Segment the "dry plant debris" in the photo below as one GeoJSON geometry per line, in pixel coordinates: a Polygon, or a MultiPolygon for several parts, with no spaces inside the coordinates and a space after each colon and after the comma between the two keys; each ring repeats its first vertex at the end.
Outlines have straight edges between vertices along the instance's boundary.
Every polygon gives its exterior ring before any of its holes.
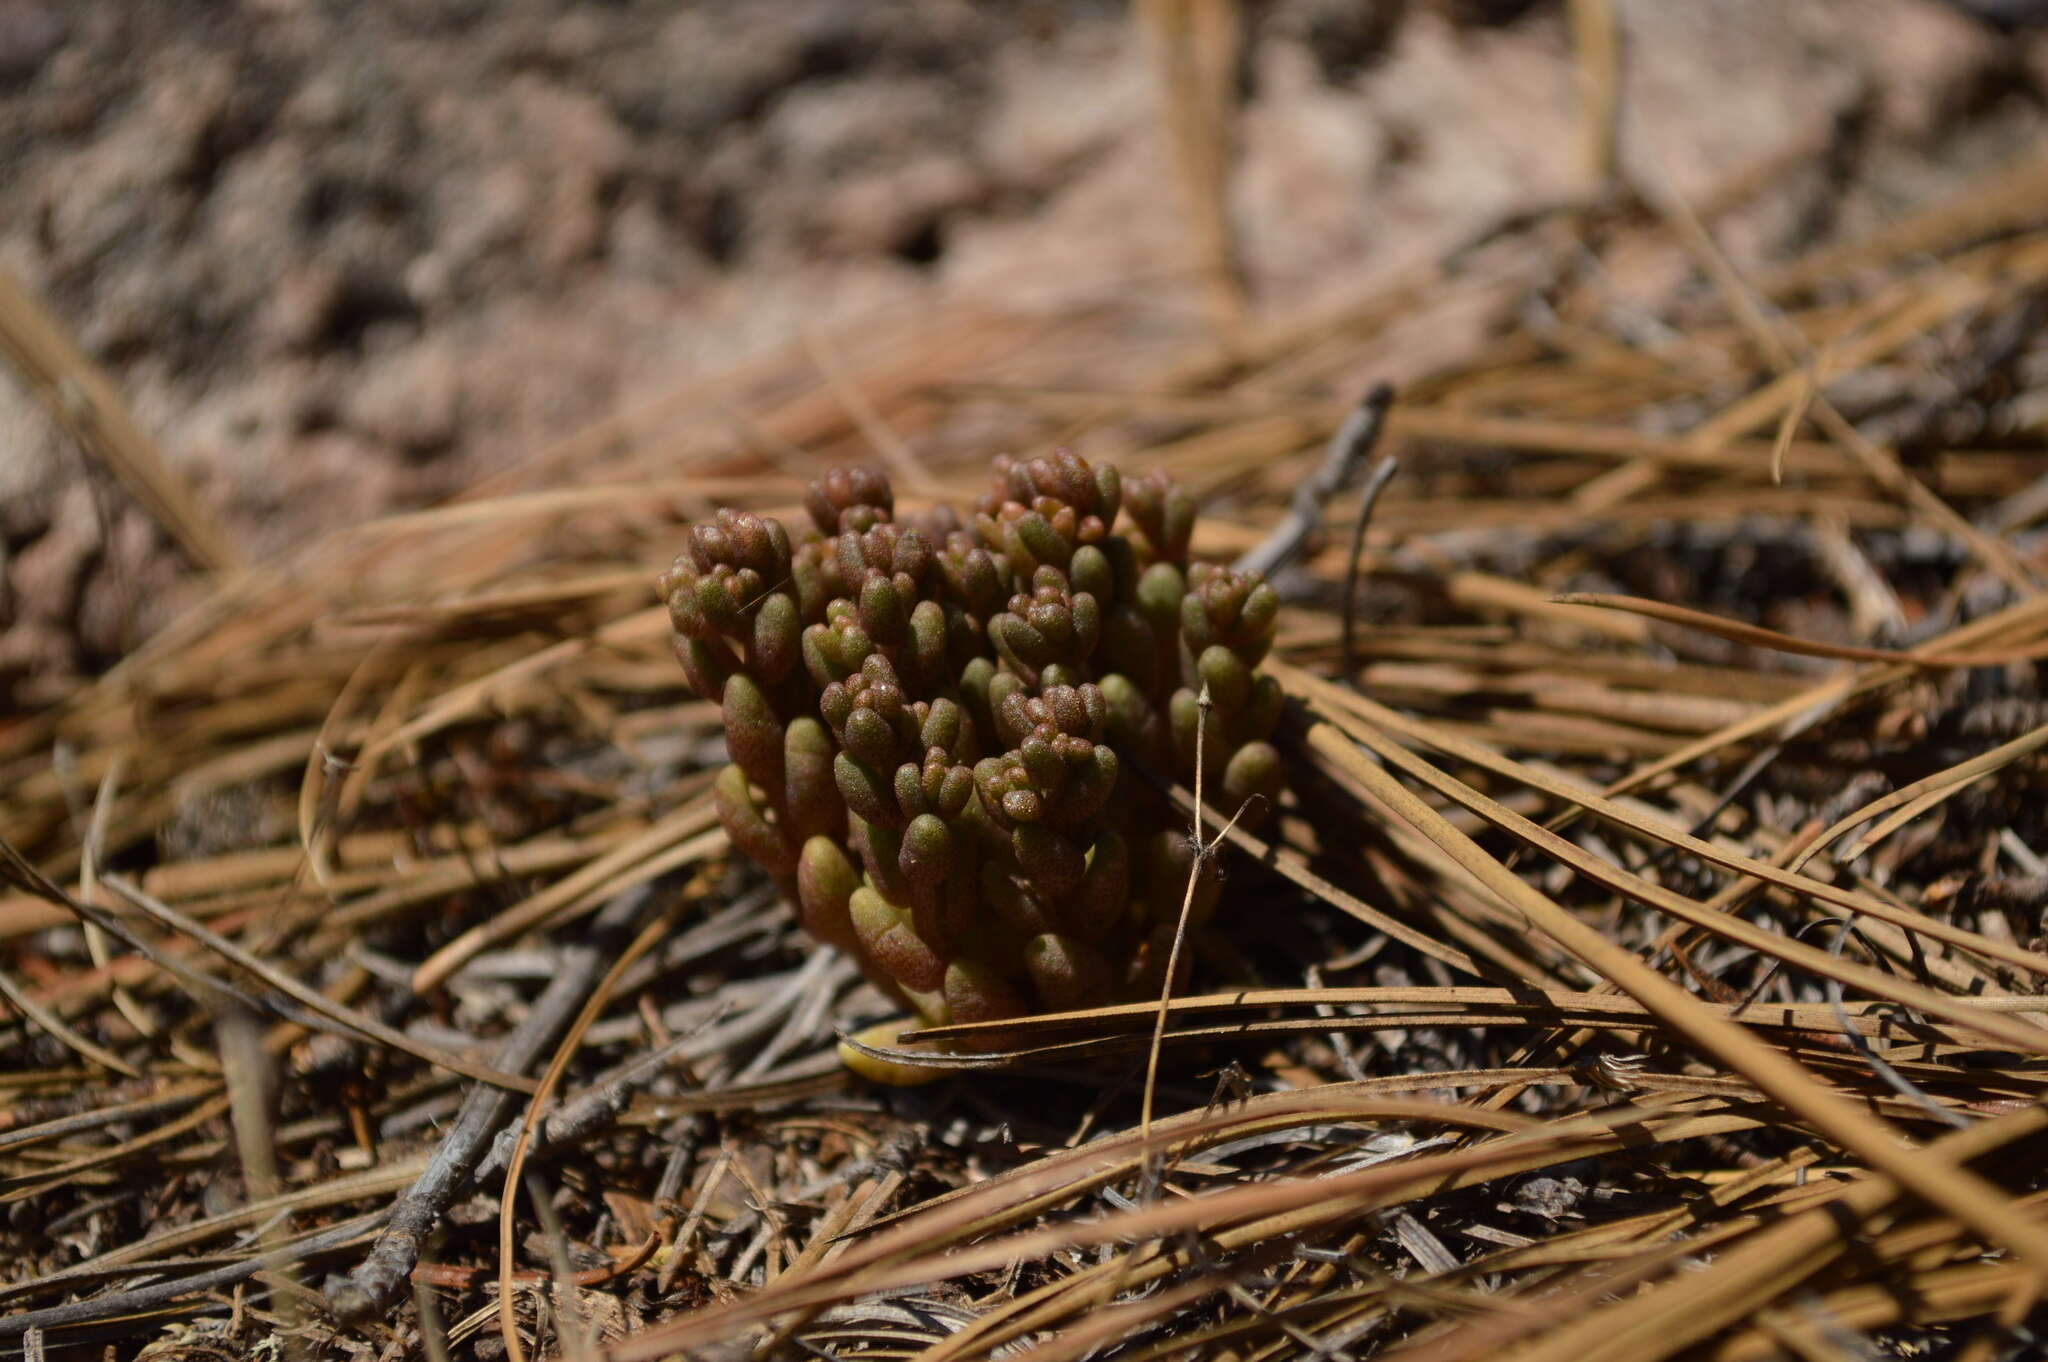
{"type": "MultiPolygon", "coordinates": [[[[1426,286],[1344,300],[1123,390],[1088,381],[1095,316],[1011,320],[963,311],[828,372],[803,359],[615,422],[475,494],[226,578],[203,609],[55,707],[0,725],[0,1347],[42,1357],[116,1345],[158,1355],[1519,1360],[2040,1356],[2048,1268],[2048,364],[2036,337],[2048,255],[2035,162],[1872,239],[1745,278],[1714,247],[1720,218],[1759,186],[1680,212],[1626,197],[1510,223],[1429,274],[1426,286]],[[1162,1030],[1156,1120],[1139,1113],[1159,1005],[1068,994],[1025,967],[1038,1007],[959,1007],[886,1050],[944,1080],[880,1089],[846,1073],[834,1040],[900,1009],[891,982],[923,990],[856,928],[815,932],[855,953],[812,948],[779,902],[803,898],[803,843],[747,822],[775,744],[751,742],[749,707],[765,701],[782,751],[806,722],[774,687],[819,707],[804,760],[904,756],[908,730],[856,734],[854,677],[887,656],[924,744],[952,654],[942,535],[923,568],[903,544],[940,497],[962,504],[999,428],[1014,449],[1082,448],[1007,465],[993,526],[1024,490],[1097,515],[1168,472],[1204,510],[1189,561],[1228,562],[1257,545],[1293,504],[1366,375],[1370,346],[1396,318],[1425,305],[1493,317],[1490,339],[1405,386],[1383,438],[1405,470],[1380,495],[1349,585],[1348,533],[1361,498],[1296,505],[1298,561],[1273,568],[1274,742],[1292,793],[1264,826],[1230,828],[1214,891],[1225,907],[1186,942],[1192,972],[1162,1030]],[[1697,268],[1649,314],[1606,293],[1605,261],[1664,250],[1697,268]],[[887,440],[917,494],[882,516],[881,488],[830,464],[887,440]],[[947,665],[927,672],[918,612],[938,616],[947,665]],[[770,530],[771,518],[814,517],[807,543],[770,530]],[[694,523],[687,567],[649,587],[694,523]],[[700,694],[668,654],[680,623],[700,694]]],[[[1107,676],[998,622],[1025,575],[1013,557],[979,598],[982,668],[1062,696],[1107,676]]],[[[1179,749],[1159,744],[1156,788],[1116,772],[1133,806],[1187,827],[1195,791],[1179,749]]],[[[872,830],[836,849],[887,889],[872,830]]],[[[1074,542],[1046,605],[1080,610],[1074,542]]],[[[963,582],[995,539],[962,540],[963,582]]]]}

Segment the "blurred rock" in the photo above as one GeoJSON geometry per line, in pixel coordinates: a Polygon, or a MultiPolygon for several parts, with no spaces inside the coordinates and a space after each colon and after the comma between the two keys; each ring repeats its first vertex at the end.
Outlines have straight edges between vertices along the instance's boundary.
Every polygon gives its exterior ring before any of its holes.
{"type": "Polygon", "coordinates": [[[1998,24],[2019,26],[2036,25],[2048,25],[2048,0],[1949,0],[1958,8],[1982,20],[1998,24]]]}
{"type": "Polygon", "coordinates": [[[377,363],[356,383],[344,401],[344,420],[355,430],[416,458],[451,446],[458,437],[462,389],[462,360],[445,340],[436,339],[409,346],[377,363]]]}
{"type": "Polygon", "coordinates": [[[71,29],[61,6],[46,0],[0,0],[0,81],[20,81],[32,77],[45,60],[63,44],[71,29]]]}

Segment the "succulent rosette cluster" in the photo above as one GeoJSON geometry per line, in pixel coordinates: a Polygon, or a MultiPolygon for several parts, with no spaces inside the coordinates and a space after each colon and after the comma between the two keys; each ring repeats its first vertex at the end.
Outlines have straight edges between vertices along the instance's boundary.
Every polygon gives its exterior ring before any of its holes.
{"type": "MultiPolygon", "coordinates": [[[[807,488],[808,527],[795,537],[775,518],[727,509],[689,529],[687,549],[660,581],[687,680],[702,697],[719,699],[731,762],[716,779],[715,803],[733,844],[773,876],[812,936],[852,955],[874,981],[931,1022],[993,1020],[1156,993],[1194,861],[1182,818],[1130,768],[1134,762],[1189,781],[1201,754],[1212,803],[1269,808],[1283,781],[1280,759],[1268,740],[1282,707],[1278,685],[1257,670],[1272,641],[1279,598],[1258,575],[1189,560],[1194,502],[1160,471],[1125,484],[1115,469],[1063,451],[1047,457],[996,460],[994,486],[964,520],[947,507],[898,519],[887,479],[866,468],[835,468],[807,488]]],[[[1212,910],[1217,886],[1206,863],[1196,883],[1195,921],[1212,910]]]]}

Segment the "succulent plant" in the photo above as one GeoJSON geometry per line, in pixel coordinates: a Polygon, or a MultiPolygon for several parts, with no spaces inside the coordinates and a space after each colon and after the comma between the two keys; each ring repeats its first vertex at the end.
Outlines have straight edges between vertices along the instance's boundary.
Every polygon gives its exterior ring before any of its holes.
{"type": "Polygon", "coordinates": [[[1190,873],[1197,874],[1197,920],[1214,906],[1214,874],[1194,857],[1178,813],[1128,769],[1133,761],[1190,781],[1199,753],[1214,803],[1269,808],[1284,778],[1270,735],[1282,707],[1278,685],[1257,670],[1272,641],[1279,598],[1258,575],[1187,560],[1195,512],[1190,496],[1159,471],[1131,481],[1064,450],[1047,457],[996,460],[993,488],[964,520],[946,509],[898,520],[888,480],[874,470],[834,468],[806,490],[811,527],[794,536],[773,518],[728,510],[690,528],[687,549],[659,581],[688,683],[720,703],[730,758],[713,794],[731,842],[775,878],[811,936],[852,954],[873,981],[931,1023],[996,1019],[1156,993],[1190,873]]]}

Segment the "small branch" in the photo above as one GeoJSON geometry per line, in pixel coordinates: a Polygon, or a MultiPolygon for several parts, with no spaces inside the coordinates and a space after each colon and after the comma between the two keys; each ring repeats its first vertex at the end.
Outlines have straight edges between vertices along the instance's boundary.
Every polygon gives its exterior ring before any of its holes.
{"type": "Polygon", "coordinates": [[[1234,565],[1238,571],[1256,571],[1269,576],[1301,555],[1308,540],[1320,523],[1324,505],[1356,480],[1358,472],[1378,440],[1394,396],[1392,386],[1383,382],[1374,384],[1331,438],[1323,463],[1311,479],[1297,488],[1286,517],[1265,539],[1237,559],[1234,565]]]}
{"type": "MultiPolygon", "coordinates": [[[[1168,958],[1148,1054],[1141,1108],[1141,1134],[1148,1141],[1152,1132],[1158,1063],[1170,1010],[1173,989],[1197,887],[1207,863],[1217,854],[1217,847],[1230,836],[1251,801],[1247,800],[1230,818],[1213,841],[1204,838],[1204,754],[1207,726],[1214,705],[1207,682],[1199,693],[1192,819],[1192,860],[1168,958]]],[[[1149,1151],[1148,1162],[1158,1151],[1149,1151]]]]}
{"type": "MultiPolygon", "coordinates": [[[[330,1307],[342,1322],[358,1326],[378,1317],[398,1299],[426,1240],[456,1196],[468,1185],[497,1132],[510,1120],[517,1096],[501,1088],[479,1084],[473,1087],[432,1161],[394,1207],[387,1230],[364,1261],[345,1279],[329,1283],[326,1294],[330,1307]]],[[[555,976],[496,1056],[497,1068],[521,1074],[548,1052],[607,970],[621,935],[667,881],[657,880],[620,894],[599,913],[592,939],[565,949],[555,976]]]]}
{"type": "MultiPolygon", "coordinates": [[[[687,1061],[700,1046],[703,1036],[725,1015],[722,1010],[692,1030],[623,1065],[608,1076],[600,1077],[589,1089],[555,1107],[539,1124],[534,1143],[542,1151],[577,1141],[612,1123],[626,1108],[635,1089],[677,1061],[687,1061]]],[[[476,1168],[475,1177],[486,1178],[502,1170],[508,1162],[514,1138],[510,1126],[500,1130],[476,1168]]]]}
{"type": "Polygon", "coordinates": [[[1379,496],[1399,469],[1399,461],[1389,453],[1378,461],[1368,479],[1354,525],[1348,552],[1341,620],[1341,676],[1347,684],[1353,684],[1355,672],[1355,628],[1363,546],[1366,531],[1379,496]]]}
{"type": "MultiPolygon", "coordinates": [[[[1829,976],[1825,981],[1828,1001],[1844,1040],[1883,1082],[1924,1109],[1935,1119],[1956,1128],[1966,1128],[1972,1123],[1957,1112],[1936,1102],[1929,1094],[1909,1080],[1875,1050],[1851,1021],[1843,1004],[1843,986],[1839,978],[1829,976]]],[[[1851,909],[1840,921],[1840,926],[1830,944],[1829,954],[1840,957],[1846,940],[1853,934],[1863,943],[1873,959],[1883,958],[1856,927],[1857,914],[1851,909]]]]}
{"type": "MultiPolygon", "coordinates": [[[[681,901],[652,916],[622,947],[610,941],[605,952],[610,961],[558,1042],[551,1059],[514,1130],[514,1142],[507,1158],[498,1214],[497,1318],[509,1362],[525,1362],[526,1356],[512,1307],[514,1292],[513,1268],[518,1196],[527,1157],[533,1152],[543,1115],[586,1033],[613,995],[619,981],[635,961],[650,952],[672,928],[681,901]]],[[[629,914],[612,917],[614,926],[623,927],[647,900],[640,897],[629,914]]],[[[609,906],[615,908],[627,902],[622,895],[609,906]]]]}
{"type": "Polygon", "coordinates": [[[0,1338],[14,1337],[33,1329],[72,1327],[160,1309],[195,1293],[231,1286],[272,1269],[281,1268],[346,1245],[376,1228],[389,1212],[376,1212],[332,1227],[290,1245],[192,1275],[151,1284],[128,1291],[100,1295],[54,1307],[0,1316],[0,1338]]]}

